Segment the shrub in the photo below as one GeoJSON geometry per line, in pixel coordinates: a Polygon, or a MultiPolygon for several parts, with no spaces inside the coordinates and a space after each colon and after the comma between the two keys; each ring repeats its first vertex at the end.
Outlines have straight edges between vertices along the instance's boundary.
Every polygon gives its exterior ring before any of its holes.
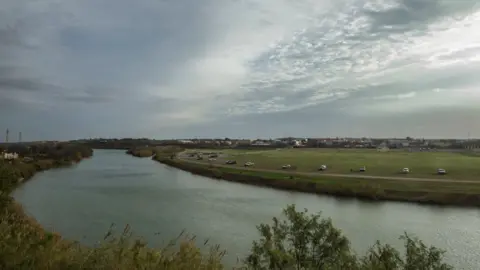
{"type": "Polygon", "coordinates": [[[348,239],[337,229],[333,225],[331,219],[321,219],[321,214],[313,214],[309,215],[307,210],[297,211],[294,205],[289,205],[282,211],[287,219],[281,221],[277,218],[273,218],[273,225],[261,224],[257,228],[261,236],[260,241],[254,241],[251,251],[245,261],[246,265],[251,269],[337,269],[364,270],[376,269],[389,270],[447,270],[453,268],[443,262],[444,251],[433,247],[428,247],[421,241],[406,234],[400,237],[405,242],[405,253],[402,257],[398,251],[389,245],[383,245],[377,241],[364,257],[357,257],[351,249],[348,239]]]}

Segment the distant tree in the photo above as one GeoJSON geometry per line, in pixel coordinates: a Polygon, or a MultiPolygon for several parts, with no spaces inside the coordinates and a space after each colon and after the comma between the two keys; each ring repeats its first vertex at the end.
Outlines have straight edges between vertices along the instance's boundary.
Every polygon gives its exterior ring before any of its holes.
{"type": "Polygon", "coordinates": [[[28,154],[29,154],[29,149],[26,145],[20,144],[13,144],[8,146],[8,152],[14,153],[14,152],[19,154],[20,156],[24,156],[28,154]]]}

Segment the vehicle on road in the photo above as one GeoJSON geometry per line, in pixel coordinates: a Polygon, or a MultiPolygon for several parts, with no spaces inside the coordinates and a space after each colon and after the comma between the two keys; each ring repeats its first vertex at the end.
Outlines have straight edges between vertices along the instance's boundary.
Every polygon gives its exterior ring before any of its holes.
{"type": "Polygon", "coordinates": [[[410,172],[409,168],[403,168],[402,171],[402,173],[407,174],[410,172]]]}
{"type": "Polygon", "coordinates": [[[290,169],[292,166],[290,164],[286,164],[281,167],[283,169],[290,169]]]}
{"type": "Polygon", "coordinates": [[[359,171],[362,172],[366,172],[366,167],[364,166],[360,168],[359,171]]]}
{"type": "Polygon", "coordinates": [[[437,174],[441,175],[445,175],[447,173],[445,169],[440,168],[438,169],[437,170],[437,174]]]}
{"type": "Polygon", "coordinates": [[[247,162],[243,164],[245,165],[243,166],[248,167],[252,166],[255,164],[252,162],[247,162]]]}
{"type": "Polygon", "coordinates": [[[319,169],[317,170],[322,171],[323,171],[327,169],[327,166],[325,165],[321,165],[319,169]]]}
{"type": "Polygon", "coordinates": [[[234,160],[228,160],[224,163],[230,165],[236,164],[238,163],[234,160]]]}

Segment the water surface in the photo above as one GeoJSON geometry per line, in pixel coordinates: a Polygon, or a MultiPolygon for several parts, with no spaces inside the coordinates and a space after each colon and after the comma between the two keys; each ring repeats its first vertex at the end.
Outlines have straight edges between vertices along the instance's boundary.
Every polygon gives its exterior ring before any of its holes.
{"type": "Polygon", "coordinates": [[[269,222],[273,216],[278,216],[285,205],[292,203],[315,212],[321,211],[325,217],[331,217],[335,225],[343,230],[357,252],[362,253],[378,239],[398,247],[402,244],[397,238],[406,230],[428,243],[446,249],[448,253],[448,262],[460,269],[480,269],[480,210],[451,207],[422,206],[414,204],[386,202],[374,203],[282,191],[215,180],[193,175],[158,163],[148,159],[133,158],[117,150],[95,150],[93,158],[85,160],[74,167],[47,171],[39,174],[16,190],[13,196],[25,206],[26,211],[46,227],[54,230],[68,238],[91,244],[102,238],[113,222],[120,228],[129,223],[136,234],[145,238],[156,245],[162,245],[176,236],[184,229],[193,234],[201,241],[207,239],[227,249],[229,253],[226,262],[232,264],[238,256],[243,258],[258,235],[254,226],[262,222],[269,222]]]}

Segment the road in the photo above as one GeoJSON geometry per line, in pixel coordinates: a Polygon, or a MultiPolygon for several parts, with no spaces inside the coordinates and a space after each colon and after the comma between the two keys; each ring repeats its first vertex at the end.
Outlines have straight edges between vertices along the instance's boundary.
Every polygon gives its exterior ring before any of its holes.
{"type": "MultiPolygon", "coordinates": [[[[234,168],[242,170],[262,172],[267,172],[278,173],[288,175],[296,174],[294,175],[315,176],[324,176],[344,178],[351,179],[370,179],[387,180],[402,181],[425,182],[448,183],[478,184],[480,184],[480,181],[472,180],[464,180],[446,179],[424,178],[405,177],[383,176],[377,176],[361,174],[340,174],[320,172],[301,172],[280,170],[266,169],[261,169],[249,167],[244,167],[240,168],[236,167],[233,167],[234,168]]],[[[210,163],[204,162],[195,161],[184,157],[182,155],[178,155],[177,158],[185,162],[202,165],[210,165],[210,163]]],[[[215,167],[226,168],[232,168],[233,165],[228,165],[211,163],[211,165],[215,167]]]]}

